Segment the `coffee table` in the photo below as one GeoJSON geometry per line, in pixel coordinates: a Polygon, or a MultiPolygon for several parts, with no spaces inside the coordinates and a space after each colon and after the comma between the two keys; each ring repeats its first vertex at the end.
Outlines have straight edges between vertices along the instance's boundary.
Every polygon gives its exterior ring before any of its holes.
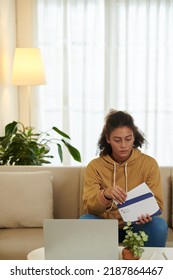
{"type": "Polygon", "coordinates": [[[36,249],[32,251],[29,253],[28,252],[27,259],[30,260],[45,260],[45,258],[44,247],[43,247],[36,249]]]}
{"type": "MultiPolygon", "coordinates": [[[[144,247],[144,250],[141,260],[150,260],[148,259],[157,260],[165,260],[170,259],[168,260],[173,260],[173,247],[144,247]]],[[[45,258],[44,247],[41,247],[32,251],[27,255],[27,259],[30,260],[45,260],[45,258]]],[[[121,261],[121,254],[123,247],[119,247],[119,258],[121,261]]]]}

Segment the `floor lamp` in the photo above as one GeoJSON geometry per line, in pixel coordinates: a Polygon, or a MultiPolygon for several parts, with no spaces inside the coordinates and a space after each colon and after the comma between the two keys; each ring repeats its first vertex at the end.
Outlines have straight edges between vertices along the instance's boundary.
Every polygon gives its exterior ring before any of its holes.
{"type": "Polygon", "coordinates": [[[41,85],[46,84],[45,74],[44,69],[43,63],[41,55],[41,52],[39,48],[16,48],[14,58],[12,74],[12,82],[14,85],[21,86],[27,86],[28,101],[29,111],[29,127],[31,127],[31,86],[37,85],[41,85]]]}

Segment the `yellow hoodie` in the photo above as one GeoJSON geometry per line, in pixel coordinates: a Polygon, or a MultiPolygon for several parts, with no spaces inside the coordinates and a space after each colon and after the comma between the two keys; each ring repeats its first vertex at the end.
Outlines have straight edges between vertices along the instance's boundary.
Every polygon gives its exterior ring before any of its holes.
{"type": "MultiPolygon", "coordinates": [[[[140,184],[144,182],[146,183],[153,193],[158,203],[161,210],[163,210],[163,197],[161,179],[159,167],[155,159],[147,155],[142,153],[139,149],[133,147],[132,153],[128,160],[121,164],[119,164],[112,159],[109,155],[101,156],[92,160],[86,168],[84,178],[84,185],[83,202],[85,211],[88,213],[100,216],[109,219],[114,218],[119,220],[119,225],[122,226],[124,222],[121,217],[116,206],[113,202],[108,200],[104,197],[103,190],[106,188],[112,187],[115,185],[122,187],[126,192],[131,190],[140,184]]],[[[143,210],[143,214],[146,214],[144,208],[143,210]]]]}

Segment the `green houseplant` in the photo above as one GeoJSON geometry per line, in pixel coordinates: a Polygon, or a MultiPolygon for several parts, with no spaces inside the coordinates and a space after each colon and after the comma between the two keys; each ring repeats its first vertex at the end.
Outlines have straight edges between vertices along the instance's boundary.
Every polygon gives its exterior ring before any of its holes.
{"type": "Polygon", "coordinates": [[[20,122],[14,121],[6,125],[5,130],[5,135],[0,138],[0,165],[37,165],[48,164],[50,163],[49,159],[55,157],[49,154],[50,150],[50,145],[55,144],[57,147],[57,153],[61,162],[63,162],[63,155],[62,144],[66,146],[70,154],[76,161],[81,162],[80,152],[67,141],[71,139],[67,134],[60,130],[56,127],[54,127],[49,131],[45,132],[34,132],[35,129],[31,127],[26,127],[20,122]],[[51,131],[55,133],[59,137],[52,137],[49,132],[51,131]]]}
{"type": "Polygon", "coordinates": [[[133,227],[131,223],[132,222],[127,222],[127,224],[123,227],[123,231],[124,229],[126,233],[125,238],[123,241],[123,245],[124,247],[122,253],[123,260],[124,259],[139,259],[144,251],[143,247],[145,242],[148,240],[148,235],[143,231],[139,231],[139,233],[133,232],[133,227]],[[127,252],[130,253],[128,256],[126,254],[127,252]]]}

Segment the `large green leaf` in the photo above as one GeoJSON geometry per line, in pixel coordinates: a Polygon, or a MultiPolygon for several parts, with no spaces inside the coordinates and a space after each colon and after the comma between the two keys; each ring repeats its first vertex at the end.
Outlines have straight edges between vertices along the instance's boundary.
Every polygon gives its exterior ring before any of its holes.
{"type": "Polygon", "coordinates": [[[61,145],[59,143],[57,144],[58,150],[58,152],[61,163],[63,162],[63,154],[61,145]]]}
{"type": "Polygon", "coordinates": [[[8,124],[7,126],[6,124],[5,130],[5,134],[6,136],[14,133],[17,132],[17,123],[18,122],[14,121],[13,122],[8,124]]]}
{"type": "Polygon", "coordinates": [[[69,139],[71,138],[65,133],[60,130],[56,127],[52,127],[53,130],[62,136],[69,139]]]}
{"type": "Polygon", "coordinates": [[[81,162],[81,157],[79,152],[75,147],[71,145],[63,139],[61,141],[63,142],[69,151],[72,156],[76,161],[81,162]]]}

